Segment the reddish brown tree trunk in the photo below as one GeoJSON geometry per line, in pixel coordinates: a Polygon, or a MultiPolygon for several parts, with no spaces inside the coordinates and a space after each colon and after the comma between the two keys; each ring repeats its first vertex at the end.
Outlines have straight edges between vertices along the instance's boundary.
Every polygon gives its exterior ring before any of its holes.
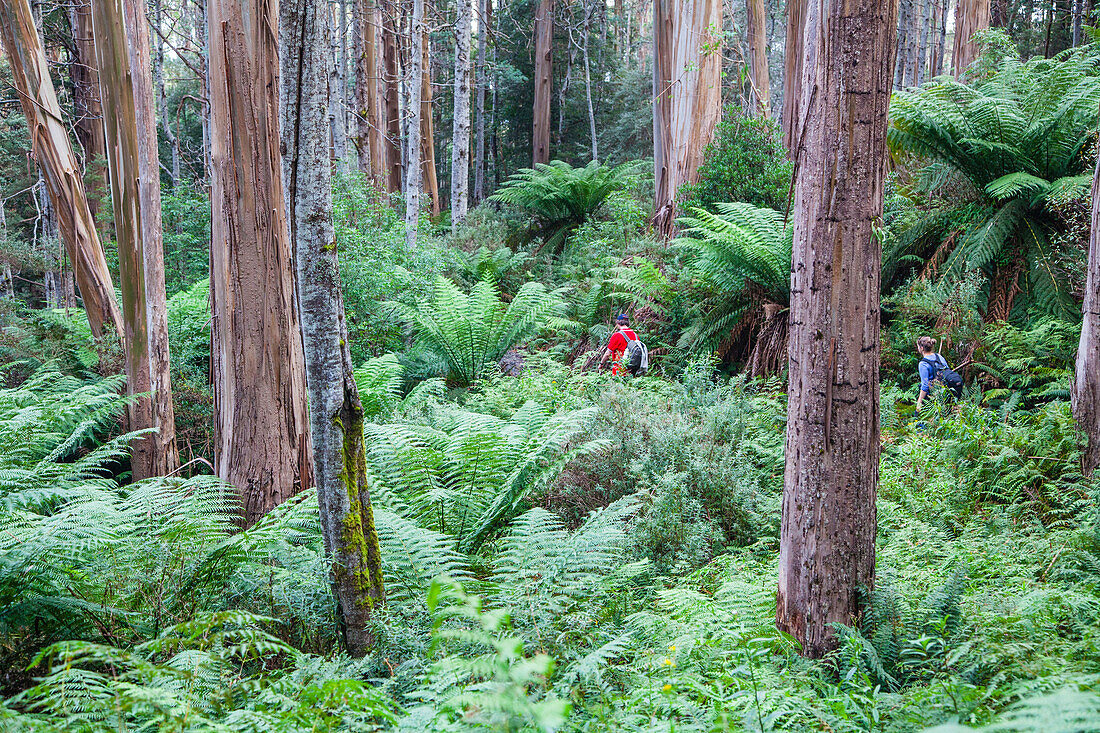
{"type": "Polygon", "coordinates": [[[399,53],[399,47],[396,28],[399,10],[397,0],[383,0],[382,13],[382,36],[383,48],[382,67],[384,90],[384,98],[383,102],[385,123],[384,136],[386,167],[386,186],[389,193],[398,193],[402,191],[404,173],[401,148],[401,119],[399,53]]]}
{"type": "Polygon", "coordinates": [[[895,62],[897,0],[808,0],[804,67],[805,143],[799,147],[793,209],[794,241],[791,289],[788,421],[776,625],[800,641],[804,656],[819,657],[836,646],[833,623],[852,625],[858,620],[860,591],[874,587],[877,488],[879,460],[880,245],[874,233],[882,214],[886,156],[887,116],[895,62]]]}
{"type": "Polygon", "coordinates": [[[990,0],[958,0],[955,18],[955,33],[952,64],[952,73],[958,79],[978,56],[979,47],[973,35],[990,27],[991,17],[990,0]]]}
{"type": "Polygon", "coordinates": [[[106,260],[89,206],[79,164],[69,141],[68,132],[49,74],[45,53],[39,38],[31,9],[27,0],[3,0],[0,4],[0,31],[28,129],[34,155],[56,213],[60,235],[73,268],[93,336],[98,340],[108,333],[122,335],[122,322],[106,260]]]}
{"type": "Polygon", "coordinates": [[[382,13],[377,0],[358,0],[358,35],[361,53],[357,59],[355,86],[358,106],[356,143],[360,170],[374,181],[376,185],[385,186],[387,181],[387,146],[385,138],[385,110],[383,104],[383,94],[378,93],[383,83],[378,52],[382,13]]]}
{"type": "Polygon", "coordinates": [[[694,181],[706,147],[721,116],[721,65],[720,40],[710,36],[712,30],[721,28],[721,0],[694,0],[678,3],[667,0],[654,0],[654,145],[656,196],[655,226],[665,234],[672,234],[676,215],[676,199],[681,186],[694,181]]]}
{"type": "Polygon", "coordinates": [[[135,480],[166,474],[178,467],[172,397],[162,242],[160,187],[155,108],[151,76],[149,31],[142,0],[96,0],[93,7],[96,54],[100,77],[122,295],[128,394],[135,398],[128,407],[129,430],[154,428],[157,432],[134,442],[131,463],[135,480]]]}
{"type": "Polygon", "coordinates": [[[442,205],[438,181],[434,141],[433,92],[431,77],[429,38],[425,32],[422,53],[421,113],[420,118],[422,175],[423,190],[431,202],[431,216],[436,219],[441,215],[442,205]]]}
{"type": "Polygon", "coordinates": [[[209,0],[212,149],[212,237],[211,241],[212,363],[215,403],[215,463],[218,476],[236,486],[241,493],[243,520],[248,527],[276,505],[312,484],[304,367],[282,184],[279,146],[277,4],[251,0],[209,0]]]}
{"type": "Polygon", "coordinates": [[[535,18],[535,88],[533,114],[533,131],[532,140],[534,164],[547,163],[550,159],[551,102],[552,86],[553,0],[540,0],[535,18]]]}
{"type": "Polygon", "coordinates": [[[1074,415],[1086,441],[1082,455],[1083,473],[1091,476],[1100,464],[1100,160],[1094,173],[1092,196],[1092,217],[1081,334],[1076,362],[1076,369],[1072,395],[1074,415]]]}

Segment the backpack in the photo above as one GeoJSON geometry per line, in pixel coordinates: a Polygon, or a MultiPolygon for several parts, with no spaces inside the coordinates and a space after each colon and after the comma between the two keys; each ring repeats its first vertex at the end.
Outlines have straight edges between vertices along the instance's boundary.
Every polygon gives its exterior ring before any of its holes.
{"type": "Polygon", "coordinates": [[[631,339],[624,334],[627,341],[627,345],[623,359],[623,363],[632,376],[638,377],[643,376],[648,372],[648,351],[646,346],[638,339],[631,339]]]}
{"type": "MultiPolygon", "coordinates": [[[[923,358],[920,360],[930,365],[932,371],[930,382],[939,381],[954,394],[956,398],[961,397],[964,383],[962,377],[945,363],[942,366],[937,359],[923,358]]],[[[937,358],[941,358],[937,353],[937,358]]]]}

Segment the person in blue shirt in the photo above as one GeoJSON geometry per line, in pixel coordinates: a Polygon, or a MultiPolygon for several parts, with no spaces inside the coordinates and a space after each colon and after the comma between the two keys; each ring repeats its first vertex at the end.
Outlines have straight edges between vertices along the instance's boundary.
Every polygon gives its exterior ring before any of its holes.
{"type": "Polygon", "coordinates": [[[928,336],[921,336],[916,343],[921,358],[918,366],[920,378],[920,390],[916,405],[916,412],[920,412],[924,400],[930,393],[933,382],[937,376],[936,372],[941,372],[949,368],[945,359],[935,350],[936,341],[928,336]]]}

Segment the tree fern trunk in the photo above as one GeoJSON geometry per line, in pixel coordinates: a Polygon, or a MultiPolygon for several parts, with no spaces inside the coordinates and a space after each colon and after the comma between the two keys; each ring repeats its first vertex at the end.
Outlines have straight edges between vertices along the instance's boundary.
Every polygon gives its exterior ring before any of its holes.
{"type": "Polygon", "coordinates": [[[836,646],[832,623],[854,624],[859,617],[859,591],[874,586],[877,487],[879,462],[880,245],[874,232],[882,214],[886,156],[887,113],[893,79],[898,0],[808,0],[806,59],[804,81],[806,143],[799,147],[793,209],[794,234],[789,343],[789,401],[776,625],[800,641],[805,656],[820,657],[836,646]]]}
{"type": "Polygon", "coordinates": [[[290,236],[294,245],[310,412],[313,466],[326,551],[333,560],[332,581],[344,625],[347,649],[354,656],[364,656],[373,646],[369,615],[384,601],[380,557],[365,469],[362,407],[352,373],[332,220],[331,182],[325,112],[329,103],[329,70],[331,63],[327,13],[312,0],[282,0],[279,19],[282,43],[281,116],[282,161],[290,236]]]}

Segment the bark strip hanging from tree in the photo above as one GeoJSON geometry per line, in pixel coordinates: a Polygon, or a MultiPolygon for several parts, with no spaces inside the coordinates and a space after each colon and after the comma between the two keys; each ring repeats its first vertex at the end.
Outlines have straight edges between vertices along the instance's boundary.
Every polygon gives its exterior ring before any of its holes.
{"type": "Polygon", "coordinates": [[[1091,227],[1081,334],[1076,360],[1075,378],[1073,383],[1072,400],[1074,415],[1086,441],[1082,455],[1082,468],[1086,476],[1091,476],[1100,464],[1100,160],[1093,175],[1091,227]]]}
{"type": "Polygon", "coordinates": [[[212,235],[211,242],[212,360],[215,424],[215,464],[218,476],[237,487],[241,494],[244,525],[251,526],[268,510],[312,484],[304,365],[283,193],[278,130],[278,76],[277,5],[257,0],[209,0],[212,149],[212,235]]]}
{"type": "Polygon", "coordinates": [[[532,136],[533,164],[549,163],[550,157],[550,145],[552,74],[553,9],[554,0],[540,0],[535,18],[535,61],[534,81],[535,85],[532,136]]]}
{"type": "Polygon", "coordinates": [[[668,0],[654,0],[654,81],[654,146],[656,197],[655,226],[666,235],[672,232],[676,215],[676,198],[681,186],[694,181],[705,149],[721,116],[721,39],[710,36],[712,29],[721,29],[722,0],[691,0],[679,3],[668,0]]]}
{"type": "Polygon", "coordinates": [[[331,181],[325,112],[329,104],[328,71],[330,64],[326,18],[314,0],[281,0],[279,33],[283,45],[280,95],[282,164],[290,234],[294,247],[309,400],[313,466],[319,501],[322,533],[327,554],[332,558],[332,584],[339,606],[347,649],[352,656],[362,657],[373,647],[369,615],[383,602],[381,559],[366,473],[362,407],[354,378],[343,305],[332,217],[331,181]]]}
{"type": "Polygon", "coordinates": [[[874,588],[877,486],[879,463],[880,246],[874,231],[882,213],[886,157],[887,113],[894,75],[898,0],[809,0],[802,94],[805,101],[804,139],[796,152],[796,176],[792,213],[794,229],[789,348],[789,403],[777,605],[777,626],[800,641],[805,656],[820,657],[836,645],[833,623],[854,625],[859,617],[860,591],[874,588]]]}
{"type": "Polygon", "coordinates": [[[33,153],[57,214],[60,236],[71,263],[93,336],[98,340],[110,333],[122,335],[122,322],[105,256],[89,206],[79,163],[73,151],[29,4],[26,0],[0,0],[0,30],[32,144],[33,153]]]}
{"type": "Polygon", "coordinates": [[[159,164],[156,130],[156,111],[150,65],[150,37],[142,0],[95,0],[92,13],[103,106],[105,134],[122,292],[127,391],[135,399],[127,406],[129,430],[153,428],[157,431],[132,443],[132,470],[135,480],[169,473],[178,466],[172,398],[162,240],[159,164]]]}

